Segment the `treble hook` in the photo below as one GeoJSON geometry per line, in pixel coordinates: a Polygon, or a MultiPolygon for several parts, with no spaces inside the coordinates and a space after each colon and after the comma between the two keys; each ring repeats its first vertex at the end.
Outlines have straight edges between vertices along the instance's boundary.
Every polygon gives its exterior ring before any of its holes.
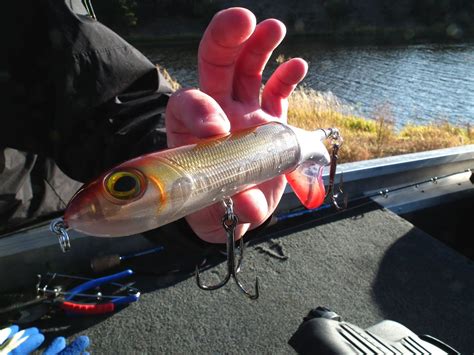
{"type": "Polygon", "coordinates": [[[328,131],[327,138],[332,138],[332,149],[330,163],[329,182],[328,186],[328,190],[326,196],[330,196],[331,202],[334,207],[338,210],[341,210],[347,207],[347,200],[344,196],[344,192],[342,188],[343,184],[343,174],[341,173],[338,189],[337,193],[335,193],[335,179],[337,164],[338,157],[338,153],[343,141],[339,131],[333,128],[328,131]],[[342,208],[337,201],[341,194],[344,198],[344,205],[342,208]]]}
{"type": "Polygon", "coordinates": [[[257,299],[259,296],[259,289],[258,278],[256,278],[255,285],[255,295],[248,292],[238,278],[237,275],[240,270],[240,266],[243,258],[244,247],[243,238],[240,239],[240,254],[238,262],[236,264],[235,239],[235,229],[238,223],[238,218],[233,211],[233,203],[231,199],[227,197],[224,201],[226,212],[222,220],[222,225],[227,235],[226,245],[227,255],[227,273],[223,280],[214,285],[205,285],[201,283],[199,268],[197,265],[196,270],[196,280],[198,287],[204,290],[215,290],[220,288],[227,284],[231,277],[232,277],[242,292],[248,297],[253,300],[257,299]]]}

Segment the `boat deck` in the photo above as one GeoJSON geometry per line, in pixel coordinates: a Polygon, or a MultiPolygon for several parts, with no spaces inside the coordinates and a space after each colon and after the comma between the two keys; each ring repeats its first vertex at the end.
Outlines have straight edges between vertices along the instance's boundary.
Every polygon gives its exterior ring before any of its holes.
{"type": "MultiPolygon", "coordinates": [[[[136,271],[137,287],[143,292],[140,301],[109,316],[77,318],[60,315],[34,323],[50,338],[60,335],[74,337],[83,333],[91,338],[91,353],[292,353],[288,341],[310,309],[322,306],[330,308],[346,320],[365,328],[386,319],[398,321],[418,334],[428,334],[438,338],[463,353],[472,353],[474,348],[474,272],[471,213],[474,202],[474,145],[341,165],[337,176],[344,172],[345,190],[351,198],[347,210],[335,213],[325,209],[280,222],[264,230],[258,238],[249,241],[241,274],[242,281],[251,288],[257,275],[260,282],[260,298],[255,301],[246,298],[232,281],[221,289],[211,292],[199,290],[193,275],[194,267],[203,258],[189,250],[200,251],[184,235],[166,239],[158,235],[152,243],[141,235],[115,239],[87,237],[71,231],[72,252],[65,254],[61,252],[46,223],[0,238],[0,295],[18,290],[22,292],[34,291],[36,274],[50,272],[84,274],[88,270],[91,258],[99,254],[127,254],[161,244],[165,246],[165,251],[135,259],[127,265],[136,271]],[[430,234],[414,226],[411,221],[430,234]]],[[[216,282],[225,269],[224,257],[217,252],[208,261],[203,277],[206,283],[216,282]]],[[[297,208],[299,203],[289,190],[280,204],[278,212],[284,214],[297,208]]]]}
{"type": "MultiPolygon", "coordinates": [[[[91,352],[99,353],[292,353],[287,342],[309,310],[320,305],[328,307],[342,316],[345,320],[366,328],[384,319],[397,320],[418,334],[430,334],[465,353],[471,353],[474,346],[474,299],[474,266],[473,262],[415,227],[405,220],[374,203],[369,203],[360,208],[352,209],[329,219],[305,218],[293,223],[270,228],[260,240],[247,248],[242,276],[246,284],[253,286],[254,276],[259,275],[261,297],[254,302],[242,295],[232,281],[220,290],[209,292],[198,289],[192,274],[138,277],[138,286],[143,292],[140,301],[108,317],[86,318],[59,318],[38,324],[50,336],[67,334],[72,337],[82,334],[88,335],[92,341],[91,352]],[[275,252],[284,255],[287,259],[272,256],[275,252]]],[[[202,273],[205,280],[211,280],[217,269],[223,271],[223,263],[202,273]]],[[[153,260],[158,260],[156,255],[148,260],[148,270],[152,271],[153,260]]]]}

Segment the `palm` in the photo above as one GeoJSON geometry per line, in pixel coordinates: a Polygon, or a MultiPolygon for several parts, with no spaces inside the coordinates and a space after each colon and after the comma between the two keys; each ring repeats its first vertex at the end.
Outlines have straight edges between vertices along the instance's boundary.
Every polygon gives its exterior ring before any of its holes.
{"type": "MultiPolygon", "coordinates": [[[[300,59],[294,59],[281,65],[269,79],[260,95],[262,72],[272,52],[284,37],[285,31],[283,24],[275,20],[264,21],[255,27],[255,18],[248,10],[235,8],[221,12],[215,16],[204,35],[199,48],[199,79],[201,92],[190,90],[180,94],[196,101],[194,112],[209,110],[224,111],[220,114],[229,120],[220,124],[211,120],[202,120],[185,117],[186,108],[174,108],[181,100],[172,98],[167,113],[168,139],[170,145],[175,146],[192,142],[205,137],[241,129],[274,120],[286,121],[287,105],[287,98],[306,73],[306,63],[300,59]],[[203,102],[206,98],[205,94],[209,96],[210,103],[203,102]],[[213,107],[216,102],[220,107],[213,107]]],[[[236,233],[237,238],[241,237],[248,229],[252,229],[264,222],[275,209],[283,193],[286,183],[283,175],[272,180],[251,188],[232,197],[234,204],[234,210],[240,221],[236,233]]],[[[225,242],[225,234],[220,222],[224,211],[222,204],[216,204],[193,214],[187,217],[188,223],[201,238],[210,242],[225,242]]]]}

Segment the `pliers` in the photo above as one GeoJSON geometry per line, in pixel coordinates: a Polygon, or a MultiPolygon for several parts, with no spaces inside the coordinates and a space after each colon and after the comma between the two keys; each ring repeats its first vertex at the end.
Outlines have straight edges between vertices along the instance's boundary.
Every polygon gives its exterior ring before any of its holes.
{"type": "Polygon", "coordinates": [[[133,283],[125,285],[115,282],[125,277],[133,275],[131,268],[127,270],[114,274],[98,278],[88,278],[54,273],[48,274],[49,279],[43,284],[41,275],[38,275],[38,282],[36,288],[37,295],[35,299],[0,309],[0,320],[6,317],[10,320],[19,324],[24,323],[28,323],[39,319],[51,311],[51,306],[55,306],[65,311],[66,315],[96,315],[114,312],[118,308],[139,300],[140,294],[139,290],[133,287],[133,283]],[[57,282],[62,277],[66,283],[76,280],[81,280],[81,283],[71,289],[66,289],[64,285],[60,285],[50,286],[53,281],[57,282]],[[14,316],[20,314],[19,318],[14,316]]]}
{"type": "MultiPolygon", "coordinates": [[[[60,308],[72,314],[103,314],[115,311],[117,306],[126,305],[138,301],[140,293],[136,288],[127,287],[129,291],[127,295],[118,296],[114,295],[110,296],[102,295],[91,295],[86,293],[90,290],[95,289],[105,284],[114,284],[115,281],[133,274],[132,269],[127,269],[127,270],[111,275],[89,280],[64,293],[65,296],[63,301],[59,301],[60,308]],[[79,302],[74,299],[77,297],[89,297],[101,299],[108,299],[108,302],[98,303],[100,302],[90,303],[79,302]]],[[[123,287],[123,285],[118,286],[123,287]]]]}

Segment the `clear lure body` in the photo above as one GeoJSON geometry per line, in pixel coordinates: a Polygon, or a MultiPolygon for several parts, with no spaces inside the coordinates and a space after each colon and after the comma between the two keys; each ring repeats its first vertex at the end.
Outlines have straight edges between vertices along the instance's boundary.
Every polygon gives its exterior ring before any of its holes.
{"type": "Polygon", "coordinates": [[[194,212],[218,202],[250,187],[284,174],[298,197],[307,208],[314,208],[323,203],[325,192],[322,177],[322,168],[329,163],[329,154],[323,142],[327,135],[326,130],[307,131],[277,122],[270,122],[221,137],[202,141],[198,143],[165,150],[141,156],[123,163],[105,173],[79,190],[69,203],[65,211],[64,220],[67,227],[89,235],[109,237],[126,236],[146,231],[174,221],[194,212]]]}

